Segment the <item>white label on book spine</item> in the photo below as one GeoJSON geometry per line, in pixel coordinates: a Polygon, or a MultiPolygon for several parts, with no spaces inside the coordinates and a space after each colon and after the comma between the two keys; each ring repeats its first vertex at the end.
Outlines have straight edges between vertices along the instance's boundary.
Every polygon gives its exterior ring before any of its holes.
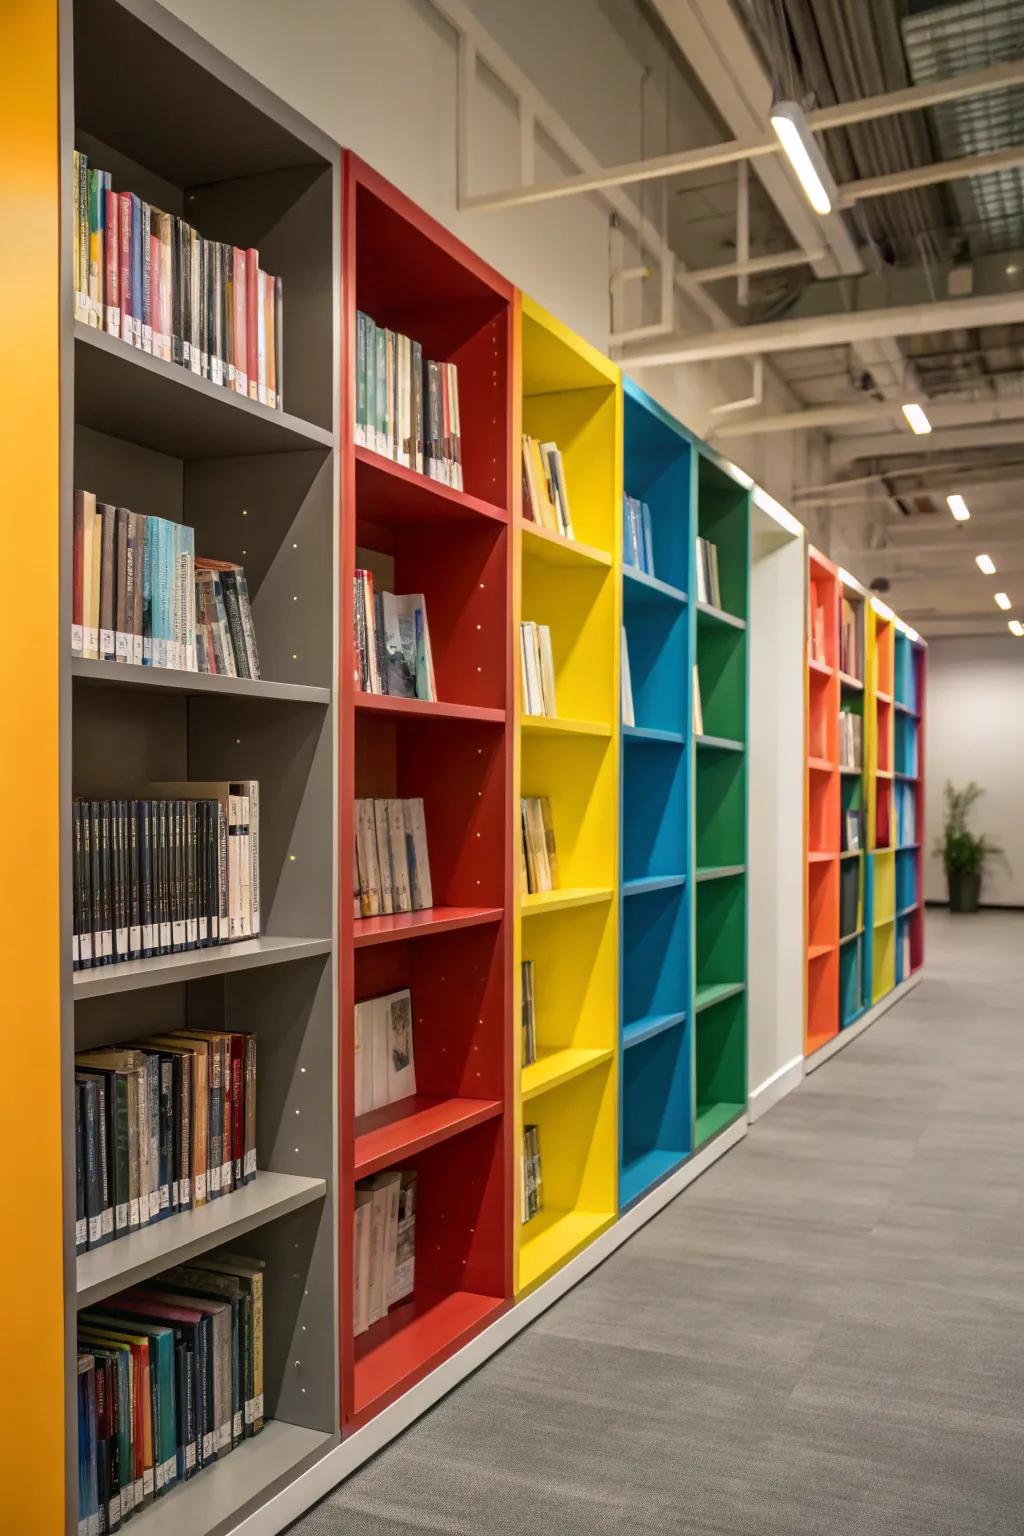
{"type": "Polygon", "coordinates": [[[72,624],[72,654],[81,656],[83,652],[83,626],[79,624],[72,624]]]}
{"type": "Polygon", "coordinates": [[[86,1218],[76,1219],[76,1248],[86,1243],[88,1239],[88,1222],[86,1218]]]}
{"type": "Polygon", "coordinates": [[[208,1175],[210,1193],[219,1193],[221,1186],[221,1165],[215,1165],[210,1168],[208,1175]]]}
{"type": "Polygon", "coordinates": [[[122,310],[121,323],[121,341],[131,344],[133,340],[133,320],[131,315],[122,310]]]}
{"type": "Polygon", "coordinates": [[[129,659],[129,644],[133,637],[125,632],[119,632],[115,631],[115,659],[127,663],[129,659]]]}
{"type": "Polygon", "coordinates": [[[142,947],[142,930],[141,926],[136,925],[129,928],[129,948],[131,952],[139,951],[142,947]]]}
{"type": "Polygon", "coordinates": [[[186,929],[187,925],[185,920],[174,920],[172,926],[172,944],[177,947],[184,946],[186,939],[186,929]]]}
{"type": "Polygon", "coordinates": [[[79,936],[73,933],[72,938],[72,955],[73,965],[79,964],[80,954],[79,936]]]}
{"type": "Polygon", "coordinates": [[[112,958],[113,952],[113,934],[111,929],[101,931],[101,953],[103,958],[112,958]]]}
{"type": "Polygon", "coordinates": [[[230,1447],[231,1443],[231,1422],[229,1419],[219,1427],[218,1434],[218,1449],[224,1449],[230,1447]]]}
{"type": "Polygon", "coordinates": [[[222,1164],[220,1168],[220,1187],[225,1191],[230,1190],[232,1183],[232,1163],[229,1161],[222,1164]]]}
{"type": "Polygon", "coordinates": [[[100,658],[105,660],[110,659],[114,656],[115,650],[115,632],[100,629],[100,658]]]}
{"type": "Polygon", "coordinates": [[[144,639],[142,635],[132,635],[132,660],[135,665],[143,665],[144,639]]]}
{"type": "Polygon", "coordinates": [[[175,1481],[177,1469],[176,1458],[172,1457],[163,1463],[164,1481],[165,1486],[175,1481]]]}
{"type": "Polygon", "coordinates": [[[195,1199],[197,1204],[206,1201],[206,1186],[207,1182],[205,1174],[197,1173],[195,1180],[195,1199]]]}
{"type": "Polygon", "coordinates": [[[116,953],[120,956],[126,957],[128,953],[129,930],[126,926],[125,928],[118,928],[115,932],[116,953]]]}
{"type": "Polygon", "coordinates": [[[143,1477],[143,1498],[152,1495],[154,1491],[154,1468],[144,1468],[143,1477]]]}
{"type": "Polygon", "coordinates": [[[98,629],[88,626],[84,628],[83,637],[83,654],[87,657],[93,659],[98,659],[98,629]]]}
{"type": "Polygon", "coordinates": [[[145,1493],[145,1478],[135,1479],[133,1491],[133,1503],[135,1507],[140,1507],[143,1501],[145,1493]]]}
{"type": "Polygon", "coordinates": [[[106,306],[106,328],[109,334],[119,338],[121,331],[121,315],[119,306],[106,306]]]}
{"type": "Polygon", "coordinates": [[[254,1399],[247,1399],[244,1406],[245,1424],[251,1424],[254,1420],[255,1415],[254,1408],[254,1399]]]}
{"type": "Polygon", "coordinates": [[[256,1161],[256,1153],[255,1149],[251,1149],[245,1152],[244,1159],[244,1175],[248,1177],[255,1174],[257,1170],[256,1161]]]}
{"type": "Polygon", "coordinates": [[[170,1189],[168,1183],[160,1186],[159,1195],[159,1203],[158,1210],[165,1211],[170,1209],[170,1189]]]}
{"type": "Polygon", "coordinates": [[[151,325],[143,323],[141,340],[142,346],[142,350],[147,353],[152,354],[153,350],[153,334],[151,325]]]}
{"type": "Polygon", "coordinates": [[[198,921],[194,918],[189,918],[186,924],[186,942],[194,946],[198,943],[199,934],[198,931],[198,921]]]}
{"type": "Polygon", "coordinates": [[[155,1489],[158,1493],[163,1489],[165,1481],[164,1464],[156,1464],[154,1469],[155,1479],[155,1489]]]}
{"type": "Polygon", "coordinates": [[[92,938],[91,934],[84,933],[79,936],[78,942],[79,946],[79,956],[82,963],[91,962],[92,958],[92,938]]]}
{"type": "Polygon", "coordinates": [[[211,1459],[214,1453],[214,1437],[212,1432],[206,1432],[203,1437],[203,1451],[204,1461],[207,1462],[211,1459]]]}
{"type": "Polygon", "coordinates": [[[184,1178],[179,1181],[180,1204],[184,1206],[191,1204],[191,1180],[188,1178],[184,1178]]]}
{"type": "Polygon", "coordinates": [[[198,942],[202,945],[209,943],[209,921],[207,916],[201,916],[198,920],[198,942]]]}
{"type": "Polygon", "coordinates": [[[101,1220],[99,1216],[90,1216],[88,1219],[88,1240],[90,1244],[94,1244],[98,1243],[101,1236],[101,1220]]]}
{"type": "Polygon", "coordinates": [[[176,1179],[172,1181],[170,1198],[171,1204],[175,1208],[179,1206],[180,1200],[179,1181],[176,1179]]]}
{"type": "Polygon", "coordinates": [[[236,1411],[233,1416],[232,1427],[233,1438],[241,1438],[243,1431],[243,1416],[241,1411],[236,1411]]]}
{"type": "Polygon", "coordinates": [[[154,1220],[159,1216],[160,1208],[160,1195],[158,1190],[154,1190],[149,1192],[149,1216],[150,1220],[154,1220]]]}
{"type": "Polygon", "coordinates": [[[134,1483],[129,1483],[120,1490],[121,1510],[123,1515],[129,1514],[134,1507],[134,1483]]]}
{"type": "Polygon", "coordinates": [[[138,1198],[133,1198],[129,1203],[129,1227],[138,1227],[140,1220],[140,1211],[138,1198]]]}
{"type": "Polygon", "coordinates": [[[262,1392],[255,1397],[255,1417],[262,1418],[264,1414],[264,1400],[262,1392]]]}
{"type": "Polygon", "coordinates": [[[115,1524],[119,1523],[121,1518],[121,1496],[119,1492],[111,1495],[109,1502],[109,1519],[108,1530],[112,1528],[115,1524]]]}
{"type": "Polygon", "coordinates": [[[114,1230],[114,1214],[113,1207],[109,1207],[101,1213],[101,1230],[103,1235],[111,1235],[114,1230]]]}
{"type": "Polygon", "coordinates": [[[128,1202],[118,1203],[116,1210],[116,1226],[118,1230],[127,1228],[129,1224],[129,1209],[128,1202]]]}
{"type": "Polygon", "coordinates": [[[154,925],[150,924],[144,924],[142,928],[142,936],[143,934],[142,944],[144,949],[152,949],[154,946],[154,925]]]}
{"type": "Polygon", "coordinates": [[[185,1448],[185,1466],[186,1470],[190,1470],[195,1467],[196,1461],[196,1446],[195,1442],[190,1442],[185,1448]]]}
{"type": "Polygon", "coordinates": [[[171,924],[169,921],[163,922],[159,923],[159,943],[161,948],[168,948],[171,943],[171,924]]]}

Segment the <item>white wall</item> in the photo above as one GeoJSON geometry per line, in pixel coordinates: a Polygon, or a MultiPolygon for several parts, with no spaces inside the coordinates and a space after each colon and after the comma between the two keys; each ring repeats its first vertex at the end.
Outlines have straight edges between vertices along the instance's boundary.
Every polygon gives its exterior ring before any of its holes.
{"type": "Polygon", "coordinates": [[[752,1115],[757,1115],[801,1079],[804,1027],[805,940],[803,920],[804,882],[804,633],[806,550],[804,539],[784,534],[777,524],[755,506],[752,511],[751,625],[750,670],[748,860],[748,1086],[752,1115]]]}
{"type": "Polygon", "coordinates": [[[950,778],[960,787],[973,779],[985,790],[971,819],[974,832],[988,834],[1005,849],[1009,868],[994,862],[983,883],[982,902],[1024,905],[1024,642],[1007,637],[940,639],[930,642],[928,651],[925,753],[926,811],[925,899],[946,900],[946,886],[941,860],[930,852],[941,832],[943,787],[950,778]]]}
{"type": "MultiPolygon", "coordinates": [[[[604,351],[608,351],[611,230],[608,207],[595,197],[575,197],[502,212],[461,212],[456,207],[456,37],[427,0],[166,0],[168,8],[345,147],[353,149],[514,282],[604,351]]],[[[467,7],[543,93],[602,163],[622,162],[678,145],[712,142],[719,132],[705,112],[676,89],[666,114],[664,46],[628,0],[468,0],[467,7]]],[[[698,435],[707,435],[713,404],[750,394],[750,364],[735,362],[644,371],[637,381],[698,435]]],[[[482,77],[469,164],[470,190],[494,190],[518,182],[518,120],[512,105],[494,83],[482,77]]],[[[824,478],[821,434],[798,434],[784,444],[770,437],[730,442],[728,455],[786,505],[794,484],[824,478]]],[[[765,405],[771,411],[795,404],[776,386],[765,405]]],[[[538,176],[564,173],[538,150],[538,176]]],[[[706,329],[706,316],[682,311],[688,329],[706,329]]],[[[647,188],[645,210],[655,219],[659,197],[647,188]]]]}

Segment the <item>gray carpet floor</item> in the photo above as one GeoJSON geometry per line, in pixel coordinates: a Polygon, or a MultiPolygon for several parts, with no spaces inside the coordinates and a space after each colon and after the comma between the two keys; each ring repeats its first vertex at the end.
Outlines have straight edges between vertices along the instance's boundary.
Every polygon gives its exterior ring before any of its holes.
{"type": "Polygon", "coordinates": [[[293,1528],[295,1536],[491,1536],[621,1536],[1012,1536],[1024,1523],[1024,916],[993,913],[975,919],[930,915],[926,979],[907,999],[757,1123],[745,1140],[549,1312],[293,1528]]]}

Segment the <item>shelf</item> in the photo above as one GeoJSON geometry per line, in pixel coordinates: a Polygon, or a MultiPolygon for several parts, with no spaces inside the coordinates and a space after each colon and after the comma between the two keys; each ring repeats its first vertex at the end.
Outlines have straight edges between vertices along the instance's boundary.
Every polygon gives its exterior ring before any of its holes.
{"type": "Polygon", "coordinates": [[[723,983],[707,984],[697,987],[695,993],[694,1010],[698,1013],[727,999],[744,992],[746,983],[740,982],[734,983],[723,983]]]}
{"type": "Polygon", "coordinates": [[[615,1216],[612,1212],[598,1212],[576,1209],[572,1210],[544,1209],[521,1227],[519,1266],[520,1291],[533,1287],[566,1263],[613,1223],[615,1216]]]}
{"type": "Polygon", "coordinates": [[[839,670],[839,676],[842,690],[858,692],[863,691],[864,683],[862,679],[855,678],[851,675],[839,670]]]}
{"type": "Polygon", "coordinates": [[[834,861],[839,856],[836,852],[814,851],[810,851],[807,856],[810,863],[826,863],[834,861]]]}
{"type": "Polygon", "coordinates": [[[834,675],[835,669],[831,666],[808,656],[808,668],[813,672],[825,677],[830,677],[834,675]]]}
{"type": "Polygon", "coordinates": [[[859,927],[849,934],[840,936],[839,942],[839,946],[842,947],[863,935],[864,931],[864,927],[859,927]]]}
{"type": "Polygon", "coordinates": [[[892,781],[894,775],[892,771],[879,768],[875,769],[875,776],[880,779],[892,781]]]}
{"type": "Polygon", "coordinates": [[[177,458],[192,460],[315,449],[330,450],[334,445],[333,433],[289,414],[269,408],[167,361],[145,353],[100,330],[75,322],[75,419],[77,423],[177,458]]]}
{"type": "Polygon", "coordinates": [[[696,869],[695,878],[697,882],[726,878],[745,873],[746,866],[742,864],[732,864],[734,865],[708,866],[696,869]]]}
{"type": "Polygon", "coordinates": [[[624,587],[624,602],[628,601],[631,606],[653,606],[657,604],[665,604],[673,608],[687,604],[687,594],[682,590],[634,567],[624,564],[622,568],[624,587]]]}
{"type": "Polygon", "coordinates": [[[170,695],[187,696],[214,695],[225,697],[264,700],[271,702],[293,702],[328,707],[331,702],[331,688],[241,678],[162,668],[147,667],[75,657],[71,661],[71,677],[84,685],[162,692],[170,695]]]}
{"type": "Polygon", "coordinates": [[[876,930],[891,926],[895,923],[895,912],[889,916],[882,918],[876,918],[873,923],[873,926],[876,930]]]}
{"type": "Polygon", "coordinates": [[[693,737],[699,749],[744,752],[744,742],[733,739],[702,734],[698,734],[693,737]]]}
{"type": "Polygon", "coordinates": [[[622,1031],[622,1047],[625,1051],[662,1033],[685,1024],[687,1016],[685,1011],[681,1012],[647,1016],[624,1025],[622,1031]]]}
{"type": "Polygon", "coordinates": [[[546,892],[522,895],[522,917],[526,917],[538,915],[610,901],[614,892],[609,888],[561,888],[546,892]]]}
{"type": "Polygon", "coordinates": [[[175,1484],[168,1492],[135,1516],[131,1523],[148,1536],[206,1536],[210,1532],[235,1529],[238,1513],[261,1499],[269,1499],[285,1479],[294,1479],[337,1441],[333,1435],[269,1418],[260,1433],[236,1446],[230,1455],[207,1466],[200,1475],[175,1484]]]}
{"type": "Polygon", "coordinates": [[[741,631],[746,629],[746,621],[711,604],[698,600],[695,605],[699,620],[721,624],[741,631]]]}
{"type": "Polygon", "coordinates": [[[893,776],[896,780],[907,783],[916,783],[919,776],[915,773],[907,773],[897,770],[893,776]]]}
{"type": "Polygon", "coordinates": [[[502,709],[374,694],[356,691],[354,697],[354,704],[357,714],[362,713],[397,719],[446,719],[479,723],[504,724],[506,712],[502,709]]]}
{"type": "Polygon", "coordinates": [[[432,1296],[416,1296],[396,1306],[355,1341],[354,1417],[358,1422],[372,1415],[451,1355],[505,1309],[507,1304],[502,1298],[460,1290],[432,1296]]]}
{"type": "Polygon", "coordinates": [[[568,719],[531,715],[523,715],[520,721],[521,729],[524,735],[549,736],[579,736],[609,739],[612,734],[612,725],[606,722],[568,719]]]}
{"type": "Polygon", "coordinates": [[[888,705],[892,703],[892,695],[889,693],[876,688],[875,695],[877,701],[888,705]]]}
{"type": "Polygon", "coordinates": [[[822,758],[814,757],[809,757],[807,761],[809,769],[814,772],[831,773],[835,771],[837,766],[835,763],[822,758]]]}
{"type": "Polygon", "coordinates": [[[173,1215],[90,1252],[79,1255],[76,1262],[77,1307],[88,1307],[111,1295],[211,1249],[236,1240],[249,1231],[326,1196],[326,1180],[260,1171],[253,1182],[194,1210],[173,1215]]]}
{"type": "Polygon", "coordinates": [[[416,1094],[358,1117],[355,1123],[354,1176],[359,1180],[390,1166],[401,1158],[412,1156],[501,1114],[503,1106],[501,1101],[461,1097],[445,1098],[424,1094],[416,1094]]]}
{"type": "Polygon", "coordinates": [[[685,733],[660,729],[651,727],[622,725],[621,729],[623,740],[642,743],[665,744],[680,746],[685,745],[685,733]]]}
{"type": "Polygon", "coordinates": [[[807,1033],[805,1044],[805,1057],[810,1057],[818,1050],[835,1038],[839,1032],[838,1022],[834,1027],[807,1033]]]}
{"type": "Polygon", "coordinates": [[[521,1082],[521,1098],[525,1102],[586,1072],[611,1060],[614,1052],[610,1049],[584,1048],[567,1047],[540,1051],[537,1060],[522,1069],[521,1082]]]}
{"type": "Polygon", "coordinates": [[[429,909],[407,913],[355,919],[353,943],[356,948],[382,943],[434,935],[479,925],[500,922],[504,916],[504,908],[448,907],[436,907],[429,909]]]}
{"type": "Polygon", "coordinates": [[[920,719],[920,712],[898,699],[897,698],[894,702],[894,707],[896,711],[903,714],[912,719],[920,719]]]}
{"type": "Polygon", "coordinates": [[[619,1179],[619,1193],[620,1207],[625,1208],[680,1166],[689,1154],[684,1150],[667,1150],[658,1148],[642,1150],[628,1149],[623,1150],[619,1179]]]}
{"type": "Polygon", "coordinates": [[[656,877],[640,878],[622,881],[621,890],[624,897],[647,894],[659,891],[681,888],[685,883],[686,875],[679,874],[656,877]]]}
{"type": "Polygon", "coordinates": [[[354,445],[357,516],[390,522],[435,521],[440,517],[467,519],[484,518],[496,523],[508,523],[507,513],[501,506],[453,488],[404,466],[365,446],[354,445]]]}
{"type": "Polygon", "coordinates": [[[897,852],[911,851],[919,849],[921,846],[920,842],[916,841],[898,845],[897,852]]]}
{"type": "Polygon", "coordinates": [[[863,775],[863,766],[845,765],[840,764],[840,771],[841,777],[849,777],[858,778],[863,775]]]}
{"type": "Polygon", "coordinates": [[[918,910],[919,903],[916,901],[898,909],[896,914],[897,918],[905,918],[918,910]]]}
{"type": "Polygon", "coordinates": [[[560,534],[524,519],[520,523],[523,539],[523,555],[547,564],[581,570],[602,571],[611,568],[612,559],[610,552],[573,540],[567,539],[560,534]]]}
{"type": "Polygon", "coordinates": [[[695,1131],[695,1147],[699,1147],[746,1113],[746,1107],[743,1103],[721,1102],[709,1105],[703,1109],[698,1109],[695,1131]]]}
{"type": "Polygon", "coordinates": [[[329,954],[333,948],[330,938],[263,937],[151,958],[123,962],[113,965],[74,972],[72,989],[75,1000],[194,980],[329,954]]]}
{"type": "Polygon", "coordinates": [[[813,961],[826,956],[834,952],[837,947],[834,943],[826,944],[809,944],[807,954],[808,961],[813,961]]]}
{"type": "Polygon", "coordinates": [[[859,858],[864,850],[858,850],[845,850],[840,853],[839,857],[843,860],[853,858],[859,858]]]}

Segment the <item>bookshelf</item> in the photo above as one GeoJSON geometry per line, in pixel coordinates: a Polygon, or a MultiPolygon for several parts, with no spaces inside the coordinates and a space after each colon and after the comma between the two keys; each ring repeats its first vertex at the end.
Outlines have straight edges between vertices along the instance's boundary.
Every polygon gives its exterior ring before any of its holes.
{"type": "Polygon", "coordinates": [[[691,908],[691,1012],[694,1030],[694,1151],[745,1113],[747,1094],[747,665],[750,570],[750,491],[712,451],[698,444],[691,465],[691,503],[696,513],[691,531],[689,591],[697,592],[698,536],[716,545],[722,605],[695,601],[690,622],[690,646],[699,677],[703,732],[692,736],[690,778],[693,809],[690,866],[693,889],[691,908]]]}
{"type": "Polygon", "coordinates": [[[62,800],[62,987],[65,1187],[74,1190],[74,1050],[155,1036],[188,1024],[253,1032],[257,1059],[257,1178],[241,1189],[73,1259],[66,1266],[67,1530],[77,1530],[74,1311],[178,1263],[229,1244],[265,1262],[265,1432],[134,1518],[141,1536],[173,1528],[215,1536],[337,1443],[340,1427],[335,1312],[335,905],[336,578],[338,529],[335,286],[338,257],[340,150],[156,5],[139,0],[68,0],[62,57],[61,554],[62,800]],[[259,249],[262,263],[283,278],[288,412],[270,409],[74,320],[71,286],[71,149],[112,173],[113,183],[189,220],[208,238],[259,249]],[[262,931],[258,940],[71,972],[71,795],[134,797],[155,780],[259,779],[262,931]],[[265,682],[72,659],[69,643],[74,488],[94,490],[100,499],[195,527],[197,553],[244,564],[265,682]]]}
{"type": "Polygon", "coordinates": [[[689,436],[657,403],[628,378],[624,380],[624,492],[649,506],[655,575],[626,563],[626,540],[621,574],[623,629],[628,650],[635,725],[622,727],[620,810],[620,1012],[621,1024],[619,1205],[626,1208],[682,1162],[693,1148],[693,1015],[690,1005],[691,885],[689,881],[691,790],[687,738],[690,733],[690,617],[688,599],[693,450],[689,436]]]}
{"type": "Polygon", "coordinates": [[[865,637],[867,597],[863,589],[843,572],[838,591],[840,611],[840,646],[839,677],[840,709],[860,719],[860,765],[840,769],[840,828],[839,1029],[848,1028],[862,1016],[870,1001],[870,977],[867,962],[871,944],[866,932],[866,796],[867,748],[864,721],[865,699],[865,637]],[[851,849],[846,829],[854,814],[859,830],[858,847],[851,849]]]}
{"type": "Polygon", "coordinates": [[[521,1018],[521,961],[533,961],[538,1063],[522,1067],[521,1031],[516,1027],[516,1178],[521,1181],[522,1127],[538,1126],[545,1207],[523,1224],[518,1189],[514,1218],[516,1295],[533,1290],[611,1224],[617,1211],[618,876],[620,551],[622,488],[622,391],[618,368],[524,294],[517,302],[522,432],[557,444],[562,452],[576,541],[515,517],[516,647],[520,619],[550,625],[558,709],[568,729],[522,716],[520,668],[516,652],[515,809],[521,795],[549,796],[560,866],[560,888],[544,894],[524,895],[519,886],[517,849],[513,1018],[521,1018]]]}
{"type": "Polygon", "coordinates": [[[894,813],[895,805],[894,752],[895,748],[894,707],[895,641],[897,633],[893,614],[876,599],[871,600],[867,615],[867,684],[865,693],[866,727],[868,838],[867,882],[869,889],[870,1002],[877,1004],[896,984],[896,862],[894,813]]]}
{"type": "Polygon", "coordinates": [[[923,711],[926,650],[904,631],[897,628],[894,644],[894,813],[896,929],[896,983],[902,982],[919,969],[923,960],[923,836],[924,830],[923,771],[924,726],[923,711]]]}
{"type": "Polygon", "coordinates": [[[836,1035],[840,1026],[839,990],[841,961],[839,912],[841,869],[840,851],[841,795],[848,792],[839,768],[839,717],[841,694],[839,655],[839,578],[837,568],[812,546],[808,549],[808,575],[806,724],[808,753],[806,786],[807,824],[806,913],[807,957],[805,1054],[810,1054],[836,1035]]]}
{"type": "Polygon", "coordinates": [[[511,1293],[512,1147],[510,983],[513,849],[510,809],[513,707],[511,649],[513,470],[513,290],[496,273],[355,155],[343,155],[342,529],[340,629],[341,713],[339,743],[340,1105],[339,1298],[343,1430],[359,1428],[457,1350],[506,1307],[511,1293]],[[455,490],[354,442],[356,310],[421,342],[424,356],[458,365],[465,491],[455,490]],[[395,916],[355,917],[352,910],[354,798],[391,796],[423,798],[435,906],[395,916]],[[391,1168],[418,1172],[414,1294],[357,1337],[353,1330],[355,1181],[391,1168]],[[425,596],[439,702],[366,695],[357,688],[351,596],[356,567],[372,569],[380,589],[425,596]],[[412,995],[417,1094],[356,1118],[354,1096],[354,1003],[405,987],[412,995]]]}

